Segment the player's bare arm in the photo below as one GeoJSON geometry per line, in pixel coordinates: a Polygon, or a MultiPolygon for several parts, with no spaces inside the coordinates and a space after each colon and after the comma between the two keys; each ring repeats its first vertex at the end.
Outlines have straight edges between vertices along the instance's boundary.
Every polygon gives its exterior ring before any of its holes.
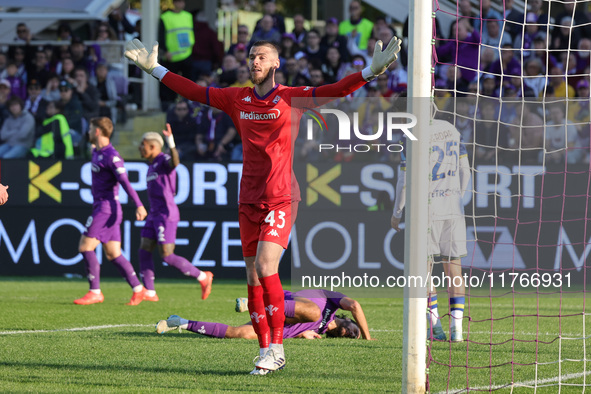
{"type": "Polygon", "coordinates": [[[169,160],[169,164],[171,168],[176,168],[180,162],[180,158],[175,143],[171,127],[169,123],[167,123],[165,128],[162,132],[168,145],[170,149],[170,153],[171,159],[169,160]]]}
{"type": "Polygon", "coordinates": [[[297,335],[296,338],[315,339],[322,339],[322,336],[316,332],[311,330],[309,330],[302,332],[303,333],[297,335]]]}
{"type": "Polygon", "coordinates": [[[363,310],[361,306],[357,301],[349,297],[345,297],[340,300],[340,305],[343,310],[349,311],[352,313],[354,320],[356,320],[360,329],[362,337],[367,340],[372,340],[369,330],[366,318],[363,310]]]}

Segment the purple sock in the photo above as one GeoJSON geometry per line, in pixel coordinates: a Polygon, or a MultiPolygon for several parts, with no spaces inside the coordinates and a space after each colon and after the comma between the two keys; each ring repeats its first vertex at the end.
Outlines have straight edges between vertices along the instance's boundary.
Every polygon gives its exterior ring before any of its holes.
{"type": "Polygon", "coordinates": [[[100,265],[97,258],[95,251],[87,251],[81,253],[84,258],[86,263],[85,267],[87,272],[87,276],[89,283],[90,289],[100,289],[100,265]]]}
{"type": "Polygon", "coordinates": [[[143,281],[144,287],[149,290],[155,290],[154,283],[155,278],[154,269],[154,264],[152,258],[152,253],[140,248],[139,251],[139,255],[140,275],[143,281]]]}
{"type": "Polygon", "coordinates": [[[289,317],[291,318],[295,317],[295,307],[296,301],[292,300],[285,300],[284,303],[284,313],[285,317],[289,317]]]}
{"type": "Polygon", "coordinates": [[[200,334],[208,336],[220,338],[224,338],[227,330],[229,326],[225,324],[220,323],[216,323],[196,321],[189,321],[187,330],[200,334]]]}
{"type": "Polygon", "coordinates": [[[199,269],[194,266],[186,259],[182,257],[175,254],[170,255],[163,258],[164,262],[173,267],[174,267],[180,271],[185,275],[197,278],[201,272],[199,269]]]}
{"type": "Polygon", "coordinates": [[[111,261],[117,268],[121,274],[132,288],[137,286],[141,284],[130,262],[122,255],[121,255],[111,261]]]}

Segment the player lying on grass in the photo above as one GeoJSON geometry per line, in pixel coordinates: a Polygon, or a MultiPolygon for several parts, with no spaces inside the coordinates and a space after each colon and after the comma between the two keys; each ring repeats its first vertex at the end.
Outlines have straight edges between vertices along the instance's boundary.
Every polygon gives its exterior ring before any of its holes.
{"type": "MultiPolygon", "coordinates": [[[[283,338],[305,338],[310,339],[321,338],[321,334],[326,334],[327,337],[343,337],[357,339],[361,337],[368,340],[372,339],[369,332],[367,322],[362,307],[357,301],[346,296],[342,293],[319,289],[305,290],[293,293],[284,290],[285,299],[284,304],[285,321],[283,333],[283,338]],[[353,320],[335,314],[340,309],[352,312],[353,320]]],[[[159,321],[156,326],[156,332],[162,334],[172,330],[183,329],[211,337],[224,338],[258,339],[251,322],[240,326],[230,326],[220,323],[187,320],[173,314],[166,320],[159,321]]],[[[247,301],[243,298],[238,298],[236,310],[240,312],[247,310],[247,301]]]]}

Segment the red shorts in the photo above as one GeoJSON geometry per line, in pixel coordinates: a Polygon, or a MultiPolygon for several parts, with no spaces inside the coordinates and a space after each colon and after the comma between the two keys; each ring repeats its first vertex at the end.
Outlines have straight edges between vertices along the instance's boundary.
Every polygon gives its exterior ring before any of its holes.
{"type": "Polygon", "coordinates": [[[275,243],[280,245],[285,249],[288,245],[291,228],[297,216],[298,202],[283,202],[272,204],[239,204],[239,222],[241,242],[244,257],[256,256],[258,243],[260,241],[266,241],[275,243]]]}

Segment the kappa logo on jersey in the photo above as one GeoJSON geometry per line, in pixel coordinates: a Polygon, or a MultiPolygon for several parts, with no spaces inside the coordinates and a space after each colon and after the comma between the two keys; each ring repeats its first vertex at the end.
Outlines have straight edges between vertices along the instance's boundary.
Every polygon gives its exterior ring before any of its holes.
{"type": "Polygon", "coordinates": [[[121,160],[119,157],[115,156],[114,155],[112,162],[115,163],[120,162],[121,160]]]}
{"type": "Polygon", "coordinates": [[[275,229],[271,229],[267,234],[267,235],[276,236],[274,237],[279,237],[279,235],[275,229]]]}
{"type": "Polygon", "coordinates": [[[256,312],[253,312],[250,317],[255,320],[256,324],[257,323],[261,322],[259,321],[265,318],[265,315],[260,315],[256,312]]]}
{"type": "Polygon", "coordinates": [[[265,308],[268,312],[270,316],[273,316],[273,313],[277,311],[279,309],[271,304],[265,308]]]}
{"type": "Polygon", "coordinates": [[[306,91],[310,89],[312,89],[312,87],[308,86],[306,87],[302,90],[306,91]]]}
{"type": "Polygon", "coordinates": [[[268,110],[270,111],[266,113],[248,112],[242,111],[240,113],[240,119],[253,120],[273,120],[278,119],[281,113],[282,112],[278,109],[273,108],[273,109],[268,110]]]}
{"type": "Polygon", "coordinates": [[[149,182],[157,179],[158,177],[158,173],[154,172],[153,173],[149,173],[146,178],[146,181],[149,182]]]}
{"type": "Polygon", "coordinates": [[[102,161],[103,159],[103,155],[102,154],[97,156],[98,160],[98,161],[102,161]]]}
{"type": "Polygon", "coordinates": [[[205,334],[206,332],[205,328],[206,327],[202,326],[196,331],[200,334],[205,334]]]}
{"type": "Polygon", "coordinates": [[[247,96],[243,98],[242,101],[244,101],[250,103],[251,101],[251,96],[247,96]]]}
{"type": "Polygon", "coordinates": [[[273,103],[276,104],[281,100],[281,97],[280,96],[276,96],[273,100],[273,103]]]}
{"type": "Polygon", "coordinates": [[[36,200],[40,197],[40,192],[42,191],[54,200],[61,204],[62,197],[60,190],[50,183],[50,181],[62,172],[62,162],[60,161],[54,164],[43,172],[40,172],[40,166],[29,160],[29,176],[30,182],[29,186],[28,201],[30,203],[36,200]]]}

